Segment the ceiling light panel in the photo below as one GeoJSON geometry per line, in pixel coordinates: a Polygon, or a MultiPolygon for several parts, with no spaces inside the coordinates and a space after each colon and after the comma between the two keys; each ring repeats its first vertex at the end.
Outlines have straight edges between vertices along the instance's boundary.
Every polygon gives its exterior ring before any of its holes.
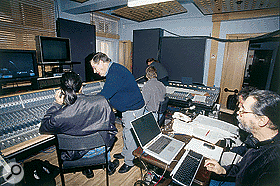
{"type": "Polygon", "coordinates": [[[129,7],[133,7],[146,5],[150,4],[159,3],[171,1],[174,1],[172,0],[128,0],[127,6],[129,7]]]}
{"type": "Polygon", "coordinates": [[[175,0],[176,1],[170,1],[161,3],[157,3],[145,5],[134,7],[125,7],[117,9],[112,12],[115,15],[132,20],[139,22],[168,16],[173,15],[184,13],[188,12],[187,11],[182,5],[175,0]]]}
{"type": "Polygon", "coordinates": [[[279,0],[194,0],[194,3],[200,10],[204,15],[210,15],[220,13],[236,12],[247,11],[265,9],[279,8],[279,0]]]}

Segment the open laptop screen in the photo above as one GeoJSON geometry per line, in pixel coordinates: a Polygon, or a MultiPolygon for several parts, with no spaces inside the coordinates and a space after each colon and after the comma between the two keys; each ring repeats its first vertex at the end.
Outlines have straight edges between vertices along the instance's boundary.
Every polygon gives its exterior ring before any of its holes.
{"type": "Polygon", "coordinates": [[[148,143],[154,138],[161,133],[160,129],[151,111],[148,113],[136,119],[131,122],[133,126],[135,132],[138,137],[139,141],[143,147],[148,143]]]}

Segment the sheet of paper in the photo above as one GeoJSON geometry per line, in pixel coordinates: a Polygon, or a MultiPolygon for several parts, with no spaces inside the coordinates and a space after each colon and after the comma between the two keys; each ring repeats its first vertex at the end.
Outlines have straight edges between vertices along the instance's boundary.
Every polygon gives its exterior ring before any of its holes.
{"type": "Polygon", "coordinates": [[[189,135],[209,142],[214,144],[218,142],[219,140],[223,140],[225,138],[229,138],[234,140],[235,142],[238,138],[238,127],[235,126],[229,123],[219,120],[207,117],[208,116],[198,115],[193,121],[187,122],[182,121],[182,119],[174,117],[174,120],[172,128],[175,133],[179,133],[189,135]]]}
{"type": "Polygon", "coordinates": [[[204,145],[204,143],[208,143],[194,138],[191,139],[191,140],[185,147],[186,150],[192,150],[198,153],[203,155],[205,157],[219,161],[221,155],[223,150],[224,149],[215,145],[213,146],[216,148],[212,149],[211,149],[204,145]]]}
{"type": "Polygon", "coordinates": [[[199,115],[192,121],[194,122],[198,122],[198,123],[214,127],[218,128],[222,130],[227,131],[235,135],[238,135],[239,128],[236,126],[229,123],[225,122],[224,121],[212,118],[202,115],[199,115]]]}
{"type": "Polygon", "coordinates": [[[193,135],[193,127],[192,125],[187,123],[187,122],[182,121],[178,119],[174,119],[172,128],[175,133],[179,133],[184,134],[191,136],[193,135]]]}
{"type": "Polygon", "coordinates": [[[198,137],[196,138],[202,139],[209,142],[214,144],[221,140],[225,138],[228,138],[233,135],[232,134],[226,131],[222,130],[221,129],[209,126],[200,124],[200,123],[193,122],[193,136],[198,137]]]}

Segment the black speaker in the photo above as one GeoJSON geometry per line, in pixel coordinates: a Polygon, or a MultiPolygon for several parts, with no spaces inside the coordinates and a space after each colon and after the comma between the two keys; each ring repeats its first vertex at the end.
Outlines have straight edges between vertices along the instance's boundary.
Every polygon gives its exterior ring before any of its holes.
{"type": "Polygon", "coordinates": [[[163,37],[161,43],[161,50],[160,61],[163,66],[167,69],[169,76],[169,80],[181,81],[182,79],[187,77],[192,79],[192,83],[196,83],[203,84],[204,68],[204,60],[206,43],[206,39],[194,39],[175,37],[163,37]]]}
{"type": "Polygon", "coordinates": [[[136,79],[140,77],[145,75],[145,70],[147,66],[146,61],[149,57],[150,58],[158,59],[160,55],[160,45],[161,39],[159,38],[163,37],[163,29],[157,28],[156,29],[152,29],[134,30],[133,33],[133,58],[132,73],[136,79]]]}
{"type": "Polygon", "coordinates": [[[88,67],[88,70],[85,66],[85,59],[87,55],[91,53],[96,51],[96,36],[95,25],[92,25],[84,23],[69,20],[58,18],[57,21],[57,33],[58,37],[70,38],[71,50],[71,54],[72,62],[79,62],[82,64],[74,64],[73,67],[73,71],[77,73],[81,76],[82,80],[85,81],[86,79],[86,74],[90,72],[88,67]]]}
{"type": "Polygon", "coordinates": [[[60,82],[61,77],[50,77],[48,78],[39,78],[38,81],[38,87],[39,89],[48,88],[55,87],[59,87],[61,83],[60,82]]]}

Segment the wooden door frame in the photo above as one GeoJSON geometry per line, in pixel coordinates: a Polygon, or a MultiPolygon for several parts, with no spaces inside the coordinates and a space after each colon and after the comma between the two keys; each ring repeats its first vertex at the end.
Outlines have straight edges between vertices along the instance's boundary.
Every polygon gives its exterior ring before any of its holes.
{"type": "MultiPolygon", "coordinates": [[[[241,90],[244,78],[245,69],[247,57],[249,46],[249,41],[246,41],[244,42],[239,43],[239,45],[244,47],[247,48],[247,51],[243,51],[246,53],[241,56],[241,57],[236,59],[236,63],[234,64],[240,63],[243,68],[236,74],[230,79],[227,79],[228,70],[230,69],[226,68],[230,65],[229,54],[235,50],[234,46],[230,45],[232,43],[228,42],[225,45],[223,64],[222,73],[222,74],[220,86],[221,90],[220,91],[219,104],[221,104],[221,111],[229,113],[231,113],[232,115],[233,111],[232,110],[226,109],[226,102],[228,95],[232,95],[233,93],[224,91],[224,87],[225,89],[228,82],[230,83],[233,81],[237,81],[233,87],[226,87],[232,90],[238,89],[236,90],[241,90]]],[[[226,39],[243,39],[247,38],[256,37],[264,34],[266,33],[252,33],[250,34],[228,34],[226,35],[226,39]]]]}
{"type": "Polygon", "coordinates": [[[119,63],[126,67],[131,73],[132,71],[132,42],[130,40],[126,40],[122,41],[123,40],[119,41],[119,63]]]}

